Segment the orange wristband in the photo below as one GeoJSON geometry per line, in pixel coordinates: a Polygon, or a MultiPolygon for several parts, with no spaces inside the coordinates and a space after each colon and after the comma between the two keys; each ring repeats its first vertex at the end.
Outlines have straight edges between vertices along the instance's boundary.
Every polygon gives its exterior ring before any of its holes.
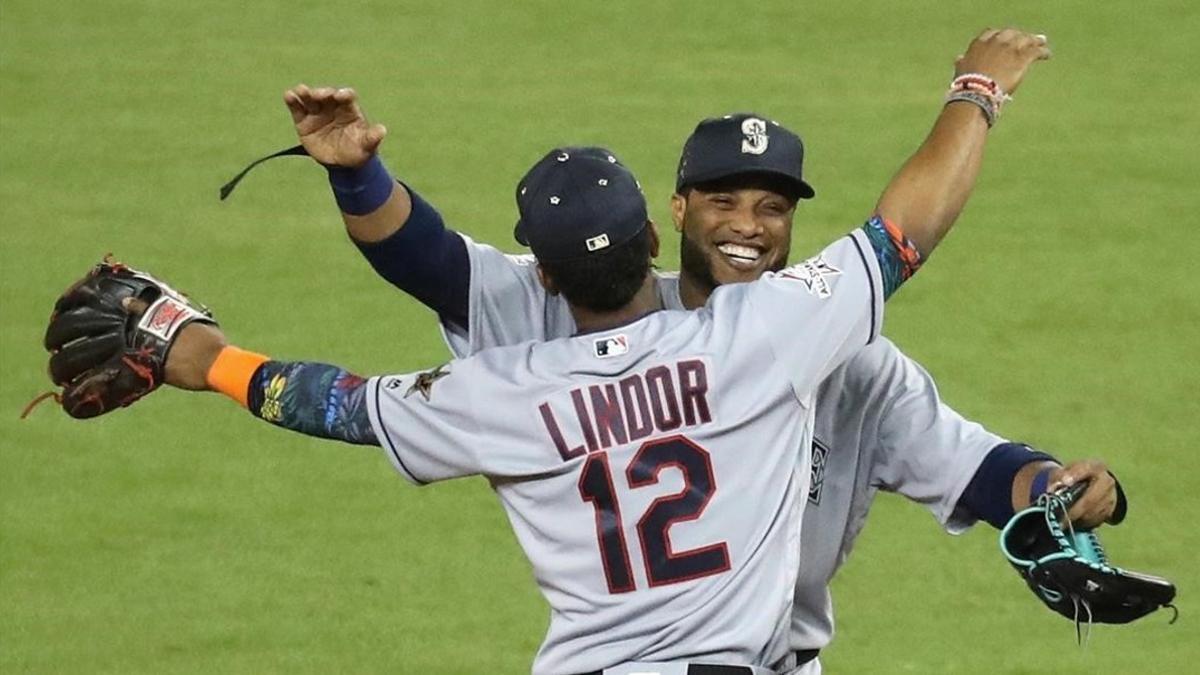
{"type": "Polygon", "coordinates": [[[206,381],[212,389],[232,398],[244,407],[248,407],[248,390],[254,374],[261,365],[270,360],[268,357],[240,349],[231,345],[223,348],[206,374],[206,381]]]}

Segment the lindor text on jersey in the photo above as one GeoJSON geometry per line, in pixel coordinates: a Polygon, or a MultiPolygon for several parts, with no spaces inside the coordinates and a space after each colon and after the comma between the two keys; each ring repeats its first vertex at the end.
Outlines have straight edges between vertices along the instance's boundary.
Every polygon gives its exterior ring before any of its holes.
{"type": "Polygon", "coordinates": [[[643,439],[657,432],[668,432],[709,423],[711,419],[707,370],[703,360],[692,358],[668,364],[659,364],[614,380],[572,388],[539,403],[537,407],[550,440],[565,462],[590,452],[595,452],[643,439]]]}

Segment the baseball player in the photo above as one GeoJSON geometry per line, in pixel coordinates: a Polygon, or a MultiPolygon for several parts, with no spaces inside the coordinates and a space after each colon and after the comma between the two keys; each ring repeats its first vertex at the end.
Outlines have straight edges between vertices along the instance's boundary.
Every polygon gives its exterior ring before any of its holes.
{"type": "MultiPolygon", "coordinates": [[[[536,254],[535,275],[548,293],[564,297],[578,331],[574,337],[488,349],[422,373],[362,378],[333,365],[275,360],[228,345],[209,316],[151,277],[105,262],[58,300],[46,338],[54,380],[68,387],[61,398],[70,413],[85,418],[131,402],[157,385],[160,362],[167,383],[184,389],[221,391],[267,422],[313,436],[381,447],[399,474],[417,485],[478,473],[489,477],[551,609],[549,631],[532,667],[535,673],[765,674],[786,659],[788,626],[798,565],[802,510],[810,476],[809,456],[796,450],[811,445],[813,391],[846,358],[878,336],[884,302],[943,237],[950,223],[916,224],[907,235],[873,220],[801,264],[714,291],[702,311],[664,311],[650,263],[659,243],[639,185],[612,153],[600,148],[558,148],[539,160],[517,186],[518,235],[536,254]],[[130,345],[110,359],[105,345],[130,345]]],[[[975,111],[959,105],[946,112],[947,124],[970,124],[975,111]]]]}
{"type": "MultiPolygon", "coordinates": [[[[816,397],[816,432],[810,450],[812,473],[802,538],[805,558],[796,584],[788,667],[819,673],[818,651],[833,638],[833,617],[828,582],[850,551],[877,490],[894,491],[927,506],[948,531],[961,532],[979,518],[998,526],[1048,487],[1088,480],[1089,487],[1071,514],[1086,526],[1120,518],[1117,486],[1101,461],[1081,461],[1062,468],[1048,455],[997,436],[943,404],[928,373],[884,337],[858,352],[821,384],[816,397]]],[[[446,229],[435,210],[410,188],[398,190],[374,153],[384,135],[383,127],[368,124],[356,107],[353,91],[297,87],[285,96],[305,148],[330,169],[332,183],[352,238],[379,273],[438,312],[448,346],[461,357],[487,347],[568,336],[577,329],[565,302],[539,285],[533,257],[506,255],[446,229]],[[349,198],[363,193],[362,185],[374,190],[377,208],[366,209],[349,198]]],[[[667,308],[699,308],[719,284],[753,280],[786,264],[795,203],[816,193],[801,177],[803,147],[797,135],[762,116],[743,114],[701,122],[685,145],[672,204],[673,223],[683,235],[681,274],[657,274],[658,295],[667,308]]],[[[986,133],[997,112],[969,98],[951,101],[928,139],[885,190],[876,213],[903,229],[911,222],[950,222],[956,217],[976,179],[986,133]],[[944,117],[961,106],[975,113],[964,125],[949,125],[944,117]]],[[[956,84],[978,72],[1007,92],[1014,91],[1031,61],[1045,55],[1045,38],[1009,30],[983,32],[958,62],[956,84]]]]}

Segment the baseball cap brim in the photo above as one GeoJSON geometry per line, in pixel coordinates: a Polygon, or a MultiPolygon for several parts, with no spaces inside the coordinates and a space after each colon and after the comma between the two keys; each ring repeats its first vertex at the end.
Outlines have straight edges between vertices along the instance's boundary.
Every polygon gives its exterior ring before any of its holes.
{"type": "Polygon", "coordinates": [[[797,178],[792,174],[769,167],[755,166],[748,166],[734,169],[724,169],[695,176],[689,176],[688,181],[680,186],[679,190],[698,185],[736,176],[755,174],[763,174],[781,178],[793,189],[793,194],[799,199],[811,199],[815,197],[815,189],[805,181],[797,178]]]}

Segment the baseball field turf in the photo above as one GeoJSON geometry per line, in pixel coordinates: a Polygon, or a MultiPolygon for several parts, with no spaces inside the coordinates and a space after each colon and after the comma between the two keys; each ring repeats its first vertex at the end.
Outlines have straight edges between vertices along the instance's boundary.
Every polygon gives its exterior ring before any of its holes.
{"type": "MultiPolygon", "coordinates": [[[[641,177],[655,219],[664,224],[680,145],[700,117],[753,109],[800,131],[808,146],[806,174],[820,195],[797,211],[793,260],[862,222],[891,173],[919,143],[937,113],[954,58],[981,28],[1011,24],[1048,35],[1056,58],[1035,67],[993,131],[981,181],[958,226],[927,268],[890,303],[884,332],[933,372],[948,403],[997,432],[1069,459],[1096,456],[1108,460],[1132,498],[1127,523],[1101,532],[1116,563],[1170,577],[1179,587],[1180,620],[1168,627],[1166,611],[1127,627],[1098,626],[1081,650],[1071,625],[1036,602],[997,552],[995,531],[985,524],[958,538],[944,535],[925,510],[892,496],[880,496],[858,547],[834,585],[839,634],[822,656],[829,673],[1183,673],[1200,664],[1197,550],[1200,515],[1200,281],[1197,182],[1200,150],[1195,62],[1200,13],[1193,2],[759,2],[746,4],[606,2],[42,2],[6,0],[0,6],[0,358],[0,673],[517,673],[526,671],[546,625],[546,609],[487,482],[477,478],[417,489],[404,484],[380,453],[270,429],[221,397],[162,390],[135,407],[89,423],[73,421],[49,403],[19,423],[22,405],[48,387],[40,336],[55,296],[106,252],[156,273],[213,307],[232,341],[282,358],[326,360],[366,373],[418,370],[447,359],[431,314],[378,279],[347,240],[321,170],[306,159],[282,159],[253,173],[228,203],[217,202],[217,188],[251,158],[296,142],[280,94],[295,82],[355,86],[371,118],[389,125],[381,153],[392,170],[438,205],[451,226],[513,252],[514,184],[528,165],[555,144],[608,144],[641,177]]],[[[666,233],[662,266],[675,267],[678,237],[666,233]]]]}

